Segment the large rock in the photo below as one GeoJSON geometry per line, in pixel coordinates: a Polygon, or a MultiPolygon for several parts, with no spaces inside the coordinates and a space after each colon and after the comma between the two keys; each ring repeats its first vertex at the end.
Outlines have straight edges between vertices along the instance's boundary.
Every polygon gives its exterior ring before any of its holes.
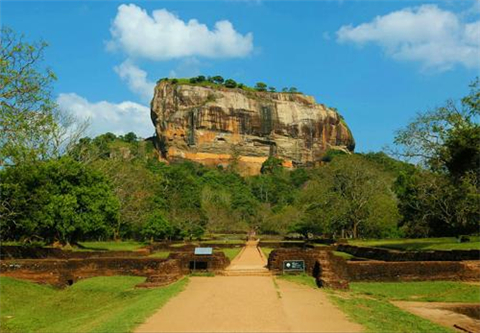
{"type": "Polygon", "coordinates": [[[269,156],[275,156],[284,160],[284,166],[289,167],[314,165],[320,161],[327,149],[340,149],[346,151],[353,151],[355,145],[353,136],[342,118],[336,111],[321,104],[316,104],[313,97],[301,94],[260,92],[237,89],[230,89],[220,86],[211,87],[174,83],[170,80],[162,80],[156,85],[151,105],[151,115],[156,131],[156,144],[162,158],[168,161],[179,159],[187,159],[213,166],[221,165],[225,166],[235,161],[243,174],[258,174],[262,164],[269,156]]]}

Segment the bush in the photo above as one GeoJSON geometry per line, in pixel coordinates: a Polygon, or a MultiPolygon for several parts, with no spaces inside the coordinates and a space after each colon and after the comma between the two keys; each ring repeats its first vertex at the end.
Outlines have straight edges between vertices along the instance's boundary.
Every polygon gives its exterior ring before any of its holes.
{"type": "Polygon", "coordinates": [[[267,91],[267,85],[265,83],[261,82],[257,82],[254,88],[255,90],[260,91],[267,91]]]}
{"type": "Polygon", "coordinates": [[[164,217],[160,211],[156,211],[149,217],[146,223],[143,228],[142,233],[143,237],[147,240],[164,240],[172,237],[174,233],[174,228],[170,224],[164,217]]]}
{"type": "Polygon", "coordinates": [[[230,88],[236,88],[237,86],[237,82],[232,79],[227,79],[225,82],[225,87],[230,88]]]}

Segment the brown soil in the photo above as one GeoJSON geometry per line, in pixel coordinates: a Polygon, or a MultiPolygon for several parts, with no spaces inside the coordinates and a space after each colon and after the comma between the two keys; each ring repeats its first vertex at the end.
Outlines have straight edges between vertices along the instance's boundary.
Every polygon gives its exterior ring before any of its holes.
{"type": "Polygon", "coordinates": [[[397,306],[414,314],[432,321],[436,323],[454,329],[455,325],[460,326],[464,330],[456,328],[460,331],[467,331],[476,333],[480,333],[480,320],[474,318],[461,313],[475,313],[475,308],[479,306],[478,304],[460,303],[427,302],[420,302],[398,301],[392,303],[397,306]],[[471,311],[464,311],[466,310],[473,310],[471,311]]]}
{"type": "MultiPolygon", "coordinates": [[[[137,328],[136,332],[359,332],[363,329],[359,325],[349,322],[344,314],[329,301],[323,291],[277,279],[278,290],[275,285],[272,276],[239,276],[192,277],[185,291],[170,301],[143,324],[137,328]]],[[[265,259],[256,247],[256,243],[249,242],[245,248],[227,270],[232,271],[264,271],[265,259]]]]}

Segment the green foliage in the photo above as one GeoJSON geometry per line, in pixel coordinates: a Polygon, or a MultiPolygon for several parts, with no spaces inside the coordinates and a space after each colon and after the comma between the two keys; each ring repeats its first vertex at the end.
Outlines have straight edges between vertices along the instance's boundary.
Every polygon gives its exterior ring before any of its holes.
{"type": "Polygon", "coordinates": [[[112,277],[99,277],[83,280],[63,290],[58,290],[51,287],[4,277],[0,277],[0,289],[2,297],[0,299],[1,314],[0,327],[2,332],[132,332],[137,325],[145,320],[161,307],[171,298],[175,296],[184,289],[188,281],[184,279],[166,287],[149,289],[142,289],[134,288],[135,285],[144,281],[144,277],[118,276],[112,277]]]}
{"type": "Polygon", "coordinates": [[[119,138],[125,142],[130,143],[136,143],[138,140],[139,139],[135,133],[131,132],[128,133],[122,136],[119,138]]]}
{"type": "Polygon", "coordinates": [[[404,218],[402,223],[407,236],[434,236],[462,234],[478,231],[480,220],[480,154],[480,125],[478,121],[480,114],[479,102],[480,96],[480,83],[478,79],[471,86],[471,93],[462,99],[460,105],[452,101],[447,101],[446,105],[418,115],[405,129],[400,130],[395,138],[395,143],[402,148],[399,155],[409,158],[417,159],[426,170],[405,170],[400,174],[396,184],[396,191],[400,200],[400,210],[404,218]]]}
{"type": "Polygon", "coordinates": [[[347,153],[347,152],[337,149],[328,149],[323,156],[322,159],[323,162],[330,162],[337,156],[346,155],[347,153]]]}
{"type": "Polygon", "coordinates": [[[174,229],[170,224],[165,218],[163,213],[159,211],[155,211],[155,212],[151,214],[142,229],[142,234],[147,240],[158,241],[165,240],[174,236],[174,229]]]}
{"type": "Polygon", "coordinates": [[[264,174],[272,173],[277,172],[282,169],[283,160],[272,156],[270,156],[262,164],[261,169],[261,173],[264,174]]]}
{"type": "Polygon", "coordinates": [[[8,166],[56,157],[69,149],[71,143],[77,139],[77,135],[83,131],[85,124],[78,124],[72,116],[59,110],[52,97],[52,83],[56,80],[56,76],[50,69],[43,66],[43,57],[47,42],[26,42],[23,35],[19,36],[11,29],[7,27],[2,27],[0,33],[1,37],[0,61],[0,166],[8,166]]]}
{"type": "Polygon", "coordinates": [[[267,91],[267,85],[265,83],[261,82],[257,82],[254,88],[255,90],[260,91],[267,91]]]}
{"type": "Polygon", "coordinates": [[[212,82],[218,84],[223,84],[225,80],[224,79],[222,76],[220,76],[216,75],[218,76],[213,76],[211,79],[212,82]]]}
{"type": "Polygon", "coordinates": [[[310,233],[326,233],[344,237],[348,235],[355,238],[362,236],[378,237],[390,235],[395,232],[399,216],[396,204],[396,199],[391,189],[392,177],[382,171],[375,165],[359,156],[353,155],[337,157],[325,167],[318,169],[317,175],[307,186],[300,196],[299,202],[304,212],[303,220],[297,227],[295,231],[305,234],[310,233]]]}
{"type": "Polygon", "coordinates": [[[108,236],[112,226],[118,219],[119,202],[113,193],[111,186],[102,174],[67,157],[57,160],[53,160],[31,164],[24,164],[2,170],[0,174],[0,187],[5,204],[0,207],[2,235],[6,239],[19,240],[20,238],[41,239],[48,243],[58,241],[64,244],[74,243],[80,240],[96,237],[108,236]]]}
{"type": "Polygon", "coordinates": [[[235,88],[237,87],[237,83],[232,79],[227,79],[224,84],[226,86],[224,87],[231,88],[235,88]]]}

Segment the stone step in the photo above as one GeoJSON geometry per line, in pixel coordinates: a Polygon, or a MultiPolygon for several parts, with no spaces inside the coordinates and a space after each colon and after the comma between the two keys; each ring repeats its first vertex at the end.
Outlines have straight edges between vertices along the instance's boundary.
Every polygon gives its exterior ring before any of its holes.
{"type": "Polygon", "coordinates": [[[169,275],[152,275],[148,277],[146,282],[149,283],[154,283],[172,280],[175,280],[179,278],[179,275],[177,274],[173,275],[167,274],[169,275]]]}
{"type": "Polygon", "coordinates": [[[268,270],[225,270],[220,273],[220,275],[229,276],[271,276],[271,272],[268,270]]]}

